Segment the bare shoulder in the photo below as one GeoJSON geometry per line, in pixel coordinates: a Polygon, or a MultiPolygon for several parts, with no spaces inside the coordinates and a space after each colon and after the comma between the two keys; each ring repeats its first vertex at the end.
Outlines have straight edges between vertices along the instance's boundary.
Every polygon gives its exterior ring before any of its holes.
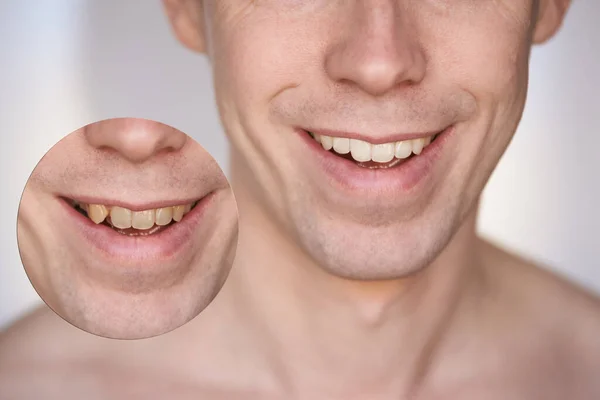
{"type": "Polygon", "coordinates": [[[40,363],[46,360],[54,361],[58,358],[68,358],[70,352],[76,351],[78,346],[89,339],[87,334],[67,323],[46,307],[39,307],[16,322],[0,333],[0,368],[7,365],[24,364],[31,361],[40,363]]]}
{"type": "MultiPolygon", "coordinates": [[[[199,370],[205,364],[206,371],[215,370],[215,356],[207,363],[201,364],[213,347],[210,343],[200,349],[204,357],[190,357],[190,350],[198,338],[197,331],[187,332],[185,328],[155,338],[139,340],[115,340],[98,337],[75,328],[46,308],[40,308],[20,320],[0,334],[0,399],[94,399],[128,399],[132,398],[159,399],[171,398],[186,399],[208,398],[215,399],[252,399],[252,394],[219,385],[216,379],[199,379],[189,372],[199,370]]],[[[199,342],[203,344],[202,335],[199,342]]]]}
{"type": "Polygon", "coordinates": [[[565,374],[569,379],[572,392],[568,393],[572,399],[585,399],[600,398],[600,342],[600,300],[598,296],[566,279],[536,267],[536,271],[540,279],[539,298],[538,303],[533,305],[532,310],[537,310],[542,317],[543,327],[547,330],[556,351],[558,362],[563,364],[565,374]]]}
{"type": "Polygon", "coordinates": [[[86,333],[72,326],[45,307],[40,307],[0,333],[0,398],[53,398],[53,393],[58,393],[62,385],[74,376],[73,372],[89,370],[90,361],[101,351],[101,339],[86,333]]]}
{"type": "MultiPolygon", "coordinates": [[[[161,363],[154,363],[152,357],[156,349],[151,346],[152,341],[123,341],[101,338],[78,329],[63,320],[47,308],[40,308],[18,321],[0,335],[0,399],[93,399],[123,399],[137,396],[150,399],[160,397],[167,386],[172,387],[172,383],[148,366],[161,363]]],[[[187,385],[180,385],[179,392],[187,390],[187,385]]],[[[182,394],[181,398],[189,398],[182,394]]]]}
{"type": "Polygon", "coordinates": [[[512,322],[526,334],[521,335],[524,341],[544,356],[529,354],[545,361],[545,367],[555,370],[553,376],[562,376],[556,382],[563,382],[570,387],[569,398],[578,399],[600,398],[600,316],[600,297],[591,291],[582,287],[565,277],[553,272],[549,268],[541,266],[489,245],[489,250],[497,261],[493,275],[500,283],[500,290],[504,292],[515,318],[512,322]]]}

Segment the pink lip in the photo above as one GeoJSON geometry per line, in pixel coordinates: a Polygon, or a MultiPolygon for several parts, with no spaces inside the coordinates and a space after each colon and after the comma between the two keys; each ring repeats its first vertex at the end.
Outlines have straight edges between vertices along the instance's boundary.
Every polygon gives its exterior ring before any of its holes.
{"type": "MultiPolygon", "coordinates": [[[[324,150],[320,144],[308,135],[306,131],[299,129],[297,133],[301,136],[311,152],[315,157],[320,165],[322,171],[330,177],[333,182],[340,186],[342,190],[353,192],[363,192],[367,195],[382,194],[389,194],[396,195],[416,190],[417,186],[426,180],[447,144],[455,132],[455,127],[452,125],[439,133],[435,141],[425,148],[420,155],[414,156],[397,166],[386,169],[370,169],[357,166],[355,162],[338,156],[329,151],[324,150]]],[[[424,137],[420,135],[415,137],[424,137]]]]}
{"type": "Polygon", "coordinates": [[[440,133],[440,131],[436,131],[420,133],[411,133],[387,135],[383,137],[374,138],[359,134],[360,133],[349,132],[333,130],[329,130],[302,128],[305,131],[322,136],[327,136],[360,140],[365,141],[371,144],[381,144],[393,142],[409,140],[413,139],[430,137],[440,133]]]}
{"type": "Polygon", "coordinates": [[[112,260],[112,264],[117,264],[123,267],[130,265],[140,266],[148,263],[154,265],[172,258],[191,247],[192,239],[195,235],[196,230],[217,192],[212,192],[199,200],[198,204],[180,221],[155,234],[135,237],[123,235],[104,225],[97,225],[92,221],[78,212],[64,199],[59,199],[68,217],[67,219],[71,225],[88,243],[91,247],[99,251],[101,255],[112,260]]]}

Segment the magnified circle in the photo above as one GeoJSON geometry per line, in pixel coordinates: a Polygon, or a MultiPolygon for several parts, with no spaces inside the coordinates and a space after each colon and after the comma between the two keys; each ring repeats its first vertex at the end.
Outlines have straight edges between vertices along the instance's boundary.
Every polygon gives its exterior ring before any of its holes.
{"type": "Polygon", "coordinates": [[[158,122],[133,118],[117,118],[92,123],[68,135],[48,151],[35,168],[25,186],[19,208],[17,230],[20,255],[27,274],[36,291],[51,309],[68,322],[92,334],[115,339],[139,339],[163,334],[181,326],[195,317],[208,306],[220,290],[231,268],[237,246],[238,218],[236,202],[228,181],[215,160],[201,145],[179,130],[158,122]]]}

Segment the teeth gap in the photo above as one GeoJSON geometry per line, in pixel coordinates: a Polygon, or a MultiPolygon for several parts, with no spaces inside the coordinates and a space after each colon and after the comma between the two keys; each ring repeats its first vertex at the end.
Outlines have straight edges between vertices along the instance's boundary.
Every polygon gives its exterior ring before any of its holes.
{"type": "Polygon", "coordinates": [[[81,214],[86,217],[89,217],[88,212],[83,209],[80,205],[73,202],[72,201],[74,209],[77,211],[81,214]]]}

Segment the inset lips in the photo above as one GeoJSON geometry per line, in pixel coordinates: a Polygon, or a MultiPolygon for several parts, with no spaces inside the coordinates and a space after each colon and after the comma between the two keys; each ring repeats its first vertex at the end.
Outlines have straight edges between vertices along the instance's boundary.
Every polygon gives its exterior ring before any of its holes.
{"type": "MultiPolygon", "coordinates": [[[[200,199],[192,201],[180,201],[186,205],[169,206],[162,202],[158,208],[142,209],[151,206],[137,207],[137,212],[125,207],[122,203],[118,206],[113,205],[108,201],[99,201],[95,199],[89,203],[65,197],[60,197],[60,201],[72,221],[74,227],[86,241],[111,259],[120,259],[122,264],[133,262],[138,263],[144,260],[151,260],[156,261],[174,256],[182,247],[188,246],[195,234],[197,227],[210,204],[219,191],[214,191],[200,199]],[[171,206],[171,219],[167,225],[156,225],[157,217],[155,212],[159,209],[167,209],[171,206]],[[109,203],[103,207],[109,212],[102,221],[97,223],[101,217],[95,216],[95,222],[84,208],[85,206],[92,214],[97,212],[92,210],[100,208],[101,216],[105,214],[101,207],[90,207],[90,205],[100,206],[101,202],[109,203]],[[153,210],[154,214],[153,224],[150,228],[142,229],[150,225],[150,219],[153,210]],[[126,227],[129,223],[134,224],[140,228],[126,227]],[[145,221],[139,222],[144,217],[145,221]]],[[[165,211],[159,211],[158,221],[164,224],[169,216],[160,216],[165,211]]]]}

